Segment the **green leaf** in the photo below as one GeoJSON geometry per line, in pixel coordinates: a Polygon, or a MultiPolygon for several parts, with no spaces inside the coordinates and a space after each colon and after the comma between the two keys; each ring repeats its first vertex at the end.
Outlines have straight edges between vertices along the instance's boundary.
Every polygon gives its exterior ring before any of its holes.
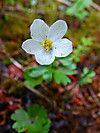
{"type": "Polygon", "coordinates": [[[24,78],[28,80],[30,79],[31,81],[32,77],[30,77],[29,73],[30,75],[30,69],[26,69],[24,74],[24,78]]]}
{"type": "Polygon", "coordinates": [[[65,85],[67,85],[68,82],[69,84],[71,80],[69,80],[71,79],[67,77],[63,71],[58,71],[60,70],[56,71],[55,70],[54,77],[55,80],[58,84],[63,83],[65,85]]]}
{"type": "Polygon", "coordinates": [[[25,132],[23,131],[27,130],[27,125],[21,122],[15,122],[12,127],[14,129],[19,132],[25,132]]]}
{"type": "Polygon", "coordinates": [[[29,116],[28,116],[27,112],[22,109],[18,109],[20,110],[16,110],[14,114],[11,115],[11,119],[15,121],[18,121],[14,123],[13,128],[17,130],[16,131],[22,132],[26,130],[27,128],[27,126],[30,122],[29,116]]]}
{"type": "Polygon", "coordinates": [[[42,75],[47,71],[46,67],[42,66],[36,66],[31,69],[31,73],[29,75],[34,78],[38,77],[42,75]]]}
{"type": "Polygon", "coordinates": [[[58,60],[65,66],[69,66],[72,62],[73,58],[69,56],[67,57],[65,57],[58,60]]]}
{"type": "Polygon", "coordinates": [[[31,79],[33,78],[25,80],[24,83],[28,86],[34,87],[41,84],[43,82],[43,78],[39,77],[41,78],[35,79],[31,79]]]}
{"type": "Polygon", "coordinates": [[[66,75],[72,75],[77,74],[77,71],[69,71],[71,70],[67,71],[68,70],[64,71],[66,75]]]}
{"type": "Polygon", "coordinates": [[[45,72],[43,75],[43,79],[47,81],[48,82],[50,82],[52,79],[52,73],[48,72],[45,72]]]}
{"type": "Polygon", "coordinates": [[[40,106],[36,104],[32,105],[34,106],[30,106],[27,108],[28,114],[30,118],[31,119],[35,119],[33,118],[37,116],[38,113],[38,117],[43,118],[41,117],[46,118],[47,116],[47,112],[43,106],[42,106],[40,110],[40,106]],[[34,112],[34,113],[33,114],[33,112],[34,112]]]}
{"type": "Polygon", "coordinates": [[[54,78],[58,84],[61,83],[63,83],[65,85],[71,81],[69,77],[65,76],[68,75],[76,74],[77,72],[76,70],[75,72],[76,66],[76,64],[72,62],[73,60],[74,59],[70,56],[63,58],[56,57],[56,59],[58,60],[54,63],[48,66],[37,66],[30,68],[25,71],[24,77],[26,80],[25,79],[25,84],[29,86],[34,87],[37,85],[41,84],[43,81],[43,79],[48,82],[50,82],[52,79],[54,75],[54,78]],[[56,76],[56,75],[60,75],[61,76],[56,76]],[[61,66],[61,63],[63,64],[61,66]],[[59,60],[59,61],[58,63],[57,61],[58,61],[59,60]],[[62,62],[60,63],[59,62],[62,62]]]}
{"type": "Polygon", "coordinates": [[[47,112],[43,106],[41,108],[39,105],[35,104],[35,105],[27,107],[27,112],[22,109],[16,110],[14,114],[12,114],[11,119],[15,121],[17,121],[13,124],[13,128],[17,131],[19,132],[23,132],[27,130],[28,130],[28,133],[48,133],[49,131],[51,121],[47,119],[47,112]]]}
{"type": "Polygon", "coordinates": [[[28,128],[28,132],[31,133],[38,133],[42,130],[36,127],[38,126],[35,124],[30,124],[28,128]]]}
{"type": "Polygon", "coordinates": [[[30,122],[29,117],[27,113],[27,112],[22,109],[18,109],[20,110],[16,110],[14,114],[12,114],[11,119],[14,120],[24,121],[25,123],[29,123],[30,122]],[[19,118],[19,116],[20,116],[20,117],[19,118]]]}

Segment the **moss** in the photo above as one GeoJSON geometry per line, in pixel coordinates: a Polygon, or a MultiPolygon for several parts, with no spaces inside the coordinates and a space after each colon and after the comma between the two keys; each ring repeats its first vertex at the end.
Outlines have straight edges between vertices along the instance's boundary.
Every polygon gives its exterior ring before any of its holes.
{"type": "Polygon", "coordinates": [[[81,38],[84,37],[91,37],[93,40],[94,41],[97,43],[99,43],[100,41],[100,36],[99,38],[100,32],[100,28],[99,30],[98,26],[100,23],[100,16],[99,12],[95,11],[92,11],[90,14],[84,21],[80,22],[80,26],[78,30],[75,31],[75,28],[71,27],[71,29],[69,26],[68,34],[65,35],[70,36],[73,38],[73,41],[76,47],[78,44],[81,44],[81,38]]]}
{"type": "Polygon", "coordinates": [[[10,78],[5,80],[2,82],[3,87],[7,90],[9,94],[13,93],[18,94],[18,95],[22,93],[23,89],[24,88],[22,84],[19,80],[15,81],[14,79],[10,78]]]}
{"type": "Polygon", "coordinates": [[[54,21],[56,21],[59,15],[58,8],[58,2],[55,0],[48,0],[44,1],[46,0],[42,0],[38,2],[38,4],[37,8],[42,10],[43,12],[44,10],[44,15],[42,17],[44,20],[45,18],[45,21],[49,24],[47,25],[51,25],[54,21]]]}

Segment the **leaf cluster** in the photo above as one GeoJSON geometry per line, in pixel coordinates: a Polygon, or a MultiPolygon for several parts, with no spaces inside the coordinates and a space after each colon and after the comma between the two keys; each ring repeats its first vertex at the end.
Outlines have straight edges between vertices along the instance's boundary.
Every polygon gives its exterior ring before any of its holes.
{"type": "Polygon", "coordinates": [[[11,119],[15,121],[16,121],[13,125],[12,127],[18,132],[20,133],[25,131],[28,130],[28,133],[48,133],[49,131],[51,121],[48,119],[47,118],[47,112],[43,106],[41,108],[39,105],[35,104],[32,106],[28,106],[27,109],[27,113],[25,110],[21,109],[14,111],[16,112],[12,114],[11,119]]]}
{"type": "Polygon", "coordinates": [[[92,1],[93,0],[72,0],[75,1],[72,5],[71,7],[67,8],[66,13],[66,14],[70,16],[74,16],[79,19],[81,19],[88,15],[88,12],[84,9],[88,6],[89,6],[92,1]]]}
{"type": "Polygon", "coordinates": [[[29,86],[34,87],[41,84],[43,81],[44,80],[48,82],[52,81],[53,78],[58,84],[63,83],[64,85],[68,85],[66,84],[71,82],[71,81],[69,77],[66,75],[72,75],[77,73],[77,71],[75,71],[76,67],[76,65],[72,62],[73,58],[69,56],[68,56],[64,58],[57,58],[56,62],[55,60],[54,63],[48,66],[35,66],[31,68],[28,68],[25,72],[24,76],[25,80],[25,84],[29,86]]]}

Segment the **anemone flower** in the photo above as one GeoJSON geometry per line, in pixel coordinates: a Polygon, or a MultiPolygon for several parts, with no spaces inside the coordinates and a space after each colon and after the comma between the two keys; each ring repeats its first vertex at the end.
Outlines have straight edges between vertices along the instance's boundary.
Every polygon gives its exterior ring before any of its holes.
{"type": "Polygon", "coordinates": [[[67,30],[67,24],[66,22],[62,20],[58,20],[49,27],[43,20],[39,19],[35,19],[30,27],[31,33],[31,35],[32,39],[29,39],[23,42],[22,45],[22,49],[26,51],[29,54],[34,54],[37,62],[42,65],[48,65],[52,63],[54,61],[55,57],[65,57],[69,55],[72,51],[72,42],[66,38],[61,39],[65,34],[67,30]]]}

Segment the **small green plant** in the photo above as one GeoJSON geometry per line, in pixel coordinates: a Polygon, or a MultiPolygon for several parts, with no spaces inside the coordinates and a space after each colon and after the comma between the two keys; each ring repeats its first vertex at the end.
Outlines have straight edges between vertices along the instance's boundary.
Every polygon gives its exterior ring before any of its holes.
{"type": "Polygon", "coordinates": [[[75,1],[74,5],[73,3],[71,7],[67,8],[66,13],[66,14],[70,16],[74,16],[78,18],[79,19],[81,19],[88,15],[88,12],[84,9],[88,6],[89,6],[92,0],[75,0],[77,1],[73,0],[74,1],[75,1]]]}
{"type": "Polygon", "coordinates": [[[47,112],[43,106],[41,108],[39,105],[35,104],[32,106],[28,106],[27,109],[27,113],[25,110],[21,109],[14,111],[16,112],[12,114],[11,119],[15,121],[16,121],[13,125],[12,127],[18,132],[20,133],[25,131],[28,130],[28,133],[48,133],[49,131],[51,121],[48,119],[47,118],[47,112]]]}
{"type": "MultiPolygon", "coordinates": [[[[89,83],[93,82],[92,81],[92,77],[96,76],[95,75],[95,72],[93,71],[90,73],[89,74],[86,78],[83,78],[85,79],[81,81],[82,86],[83,85],[89,83]]],[[[83,70],[83,73],[81,75],[81,79],[88,71],[89,73],[89,70],[86,66],[83,70]]]]}
{"type": "Polygon", "coordinates": [[[64,85],[68,85],[66,84],[71,82],[71,81],[69,77],[66,75],[72,75],[77,73],[77,71],[75,71],[76,67],[76,66],[77,65],[72,62],[73,58],[69,56],[68,56],[64,58],[57,58],[56,62],[55,60],[54,63],[48,66],[35,66],[31,68],[28,68],[25,72],[24,76],[25,80],[25,84],[29,86],[34,87],[41,84],[43,81],[44,80],[48,82],[50,82],[54,77],[54,79],[58,84],[63,83],[64,85]]]}
{"type": "Polygon", "coordinates": [[[73,52],[72,58],[73,57],[75,62],[78,63],[80,60],[80,54],[83,55],[88,51],[90,50],[90,46],[94,43],[92,43],[92,38],[88,38],[84,37],[81,39],[81,45],[80,43],[77,47],[73,52]]]}

